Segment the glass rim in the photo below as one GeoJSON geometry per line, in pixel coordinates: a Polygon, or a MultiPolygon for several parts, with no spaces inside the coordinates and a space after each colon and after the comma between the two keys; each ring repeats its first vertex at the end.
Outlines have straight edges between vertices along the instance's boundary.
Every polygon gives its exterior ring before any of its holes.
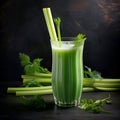
{"type": "MultiPolygon", "coordinates": [[[[77,37],[71,37],[65,36],[67,37],[61,37],[62,41],[62,42],[67,41],[75,41],[73,40],[77,37]]],[[[50,41],[55,42],[57,41],[58,43],[58,40],[54,40],[50,39],[50,41]]]]}

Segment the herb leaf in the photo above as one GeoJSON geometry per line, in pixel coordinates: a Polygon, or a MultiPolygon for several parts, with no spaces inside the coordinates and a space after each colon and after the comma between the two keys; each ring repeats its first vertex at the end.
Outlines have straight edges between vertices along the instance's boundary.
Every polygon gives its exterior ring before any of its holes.
{"type": "Polygon", "coordinates": [[[83,45],[85,40],[87,39],[85,35],[84,34],[80,34],[80,32],[76,37],[74,41],[76,47],[77,46],[83,45]]]}
{"type": "Polygon", "coordinates": [[[84,98],[85,99],[82,99],[79,107],[81,110],[85,110],[89,111],[87,110],[94,112],[94,113],[98,113],[105,112],[109,113],[111,112],[103,109],[103,105],[108,102],[112,103],[110,102],[112,102],[110,94],[107,98],[95,100],[95,101],[92,99],[88,99],[88,100],[84,98]]]}
{"type": "Polygon", "coordinates": [[[30,60],[30,57],[28,55],[21,53],[20,52],[19,57],[21,61],[21,65],[24,67],[24,71],[26,75],[34,75],[36,73],[51,73],[46,69],[48,68],[43,68],[40,64],[42,60],[43,59],[38,58],[34,59],[32,63],[30,60]]]}
{"type": "Polygon", "coordinates": [[[31,64],[30,57],[27,55],[23,53],[19,53],[19,57],[21,61],[21,66],[23,66],[23,67],[29,64],[31,64]]]}
{"type": "Polygon", "coordinates": [[[21,99],[22,104],[24,104],[24,105],[33,109],[38,109],[36,110],[41,109],[45,109],[46,107],[46,102],[45,101],[41,96],[37,95],[36,96],[28,97],[22,96],[21,99]]]}
{"type": "Polygon", "coordinates": [[[84,76],[87,78],[91,78],[93,80],[98,79],[102,79],[101,73],[95,70],[90,70],[92,69],[86,66],[85,67],[86,70],[84,70],[84,76]]]}

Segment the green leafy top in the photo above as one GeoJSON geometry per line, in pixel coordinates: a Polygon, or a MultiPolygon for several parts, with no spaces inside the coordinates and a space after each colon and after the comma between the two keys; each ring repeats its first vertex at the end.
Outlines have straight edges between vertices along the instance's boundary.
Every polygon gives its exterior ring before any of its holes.
{"type": "Polygon", "coordinates": [[[60,31],[61,18],[57,17],[58,18],[54,18],[54,22],[56,26],[57,31],[58,41],[61,41],[61,29],[60,31]]]}
{"type": "Polygon", "coordinates": [[[77,46],[83,45],[85,40],[87,39],[85,35],[80,33],[76,36],[76,37],[74,41],[76,42],[74,42],[76,47],[77,46]]]}
{"type": "Polygon", "coordinates": [[[102,79],[101,73],[95,70],[93,70],[90,68],[86,66],[85,65],[84,76],[84,77],[89,78],[93,79],[91,80],[102,79]]]}
{"type": "Polygon", "coordinates": [[[36,73],[49,73],[49,71],[45,68],[43,68],[40,64],[42,60],[43,59],[38,58],[34,59],[31,63],[30,59],[31,58],[27,55],[23,53],[19,53],[19,57],[21,61],[21,65],[25,68],[24,69],[25,74],[32,75],[36,73]]]}

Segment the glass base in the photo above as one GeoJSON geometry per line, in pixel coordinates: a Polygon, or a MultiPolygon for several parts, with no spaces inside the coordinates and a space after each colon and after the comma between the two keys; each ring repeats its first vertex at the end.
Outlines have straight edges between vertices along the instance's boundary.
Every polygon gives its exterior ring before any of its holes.
{"type": "Polygon", "coordinates": [[[80,105],[80,100],[75,100],[71,102],[66,103],[68,102],[59,101],[55,99],[54,100],[56,105],[60,107],[75,107],[80,105]]]}

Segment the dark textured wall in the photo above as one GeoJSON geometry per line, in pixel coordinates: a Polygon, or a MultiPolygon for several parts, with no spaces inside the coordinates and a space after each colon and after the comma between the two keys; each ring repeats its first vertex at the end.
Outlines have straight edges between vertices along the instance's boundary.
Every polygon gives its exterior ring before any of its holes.
{"type": "Polygon", "coordinates": [[[85,33],[88,39],[85,44],[84,51],[84,64],[92,68],[101,72],[103,77],[109,77],[120,78],[120,52],[119,54],[120,48],[120,9],[119,11],[120,5],[120,1],[118,0],[109,1],[105,0],[1,0],[0,9],[0,21],[1,25],[0,30],[0,69],[1,75],[2,80],[20,80],[20,75],[22,74],[23,70],[20,65],[18,56],[19,52],[27,53],[32,59],[39,57],[44,59],[42,65],[50,70],[51,70],[51,49],[49,40],[49,36],[43,15],[42,10],[43,7],[51,7],[52,12],[54,17],[60,16],[62,20],[61,28],[62,30],[62,36],[75,36],[79,33],[85,33]]]}

